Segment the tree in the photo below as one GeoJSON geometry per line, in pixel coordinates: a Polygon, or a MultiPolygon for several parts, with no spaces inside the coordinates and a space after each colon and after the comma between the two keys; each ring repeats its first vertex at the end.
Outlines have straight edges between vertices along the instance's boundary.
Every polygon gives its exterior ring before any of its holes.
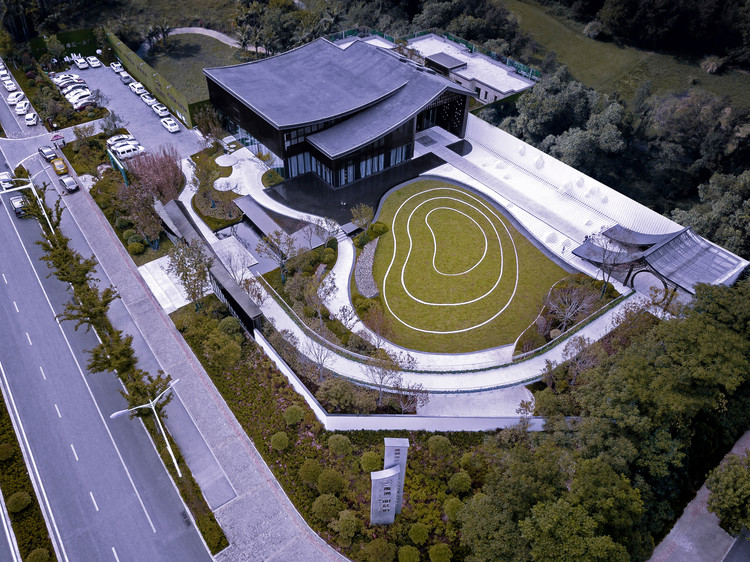
{"type": "Polygon", "coordinates": [[[124,375],[130,372],[135,368],[137,361],[132,345],[133,337],[129,335],[125,335],[121,330],[114,330],[109,333],[105,333],[100,335],[102,342],[93,349],[89,351],[89,360],[86,368],[93,373],[108,372],[108,371],[124,375]]]}
{"type": "Polygon", "coordinates": [[[59,62],[62,61],[65,50],[65,46],[61,43],[57,35],[51,35],[45,39],[45,43],[47,50],[51,56],[59,62]]]}
{"type": "Polygon", "coordinates": [[[184,178],[180,164],[180,157],[173,145],[162,145],[157,151],[144,153],[130,161],[130,168],[137,178],[141,188],[145,188],[146,192],[156,194],[162,203],[166,203],[178,197],[183,183],[184,178]]]}
{"type": "Polygon", "coordinates": [[[395,378],[394,385],[396,394],[396,403],[403,413],[418,412],[418,408],[425,406],[429,401],[429,395],[421,383],[410,381],[405,381],[402,374],[398,373],[395,378]]]}
{"type": "Polygon", "coordinates": [[[370,330],[369,338],[372,344],[377,348],[381,348],[389,340],[393,338],[393,326],[391,317],[383,308],[379,303],[374,303],[367,311],[364,316],[363,321],[370,330]]]}
{"type": "Polygon", "coordinates": [[[572,324],[591,313],[596,302],[596,292],[592,291],[592,288],[581,284],[569,284],[559,287],[553,287],[545,300],[545,305],[551,314],[557,319],[560,324],[560,330],[564,332],[572,324]]]}
{"type": "Polygon", "coordinates": [[[85,284],[76,288],[73,298],[67,302],[64,311],[57,317],[64,321],[75,321],[75,331],[82,325],[86,325],[86,332],[92,327],[98,334],[107,334],[111,329],[111,324],[107,316],[109,305],[119,296],[114,288],[110,286],[100,292],[97,288],[85,284]]]}
{"type": "Polygon", "coordinates": [[[214,259],[207,255],[202,242],[195,238],[188,243],[182,240],[178,241],[169,251],[169,264],[168,271],[177,276],[186,293],[189,300],[195,303],[196,312],[200,309],[199,300],[210,290],[210,270],[214,259]]]}
{"type": "Polygon", "coordinates": [[[261,282],[255,277],[249,274],[243,281],[241,286],[248,294],[252,301],[261,308],[268,297],[268,293],[261,282]]]}
{"type": "MultiPolygon", "coordinates": [[[[126,391],[120,391],[128,402],[128,408],[134,408],[146,404],[150,402],[167,389],[172,380],[171,375],[164,376],[164,372],[160,370],[155,377],[140,369],[135,369],[128,374],[125,384],[126,391]]],[[[164,407],[172,401],[172,393],[168,392],[163,395],[155,405],[156,412],[163,417],[167,417],[163,411],[164,407]]],[[[154,413],[150,408],[139,408],[131,411],[131,418],[136,417],[148,417],[154,413]]]]}
{"type": "Polygon", "coordinates": [[[203,342],[202,349],[202,355],[206,361],[206,366],[208,371],[216,375],[224,373],[228,371],[238,363],[242,357],[242,350],[240,345],[235,338],[228,334],[218,328],[211,331],[203,342]]]}
{"type": "Polygon", "coordinates": [[[338,519],[335,519],[328,525],[330,529],[337,533],[337,542],[340,546],[345,547],[351,546],[353,538],[362,529],[362,523],[357,517],[355,511],[344,510],[339,513],[338,519]]]}
{"type": "Polygon", "coordinates": [[[381,349],[363,365],[363,371],[368,381],[376,387],[378,391],[378,397],[377,402],[378,406],[382,406],[383,393],[384,389],[393,385],[397,380],[399,366],[396,358],[382,349],[381,349]]]}
{"type": "Polygon", "coordinates": [[[368,227],[374,218],[374,212],[372,207],[364,203],[360,203],[351,208],[350,212],[351,212],[352,221],[356,226],[364,231],[366,231],[368,227]]]}
{"type": "Polygon", "coordinates": [[[719,518],[721,528],[733,536],[739,536],[743,528],[750,529],[750,450],[746,449],[741,455],[732,454],[727,456],[718,467],[713,470],[707,478],[706,485],[710,492],[707,508],[719,518]]]}
{"type": "Polygon", "coordinates": [[[330,240],[334,239],[339,228],[337,223],[332,219],[324,217],[318,217],[311,223],[311,227],[317,238],[323,241],[323,246],[327,245],[330,240]]]}
{"type": "Polygon", "coordinates": [[[211,104],[206,104],[199,109],[195,115],[195,121],[196,125],[203,136],[209,139],[219,140],[225,136],[217,110],[211,104]]]}
{"type": "Polygon", "coordinates": [[[123,182],[118,190],[118,198],[128,213],[128,219],[132,221],[136,230],[140,233],[154,250],[158,249],[161,235],[163,230],[161,218],[154,208],[154,191],[139,182],[135,182],[127,185],[123,182]]]}
{"type": "Polygon", "coordinates": [[[102,128],[103,132],[107,135],[112,135],[118,129],[123,126],[123,120],[114,110],[110,109],[108,113],[102,120],[102,128]]]}
{"type": "Polygon", "coordinates": [[[304,345],[304,355],[309,358],[314,366],[317,377],[318,383],[322,383],[325,379],[326,370],[331,361],[335,356],[332,350],[327,346],[311,338],[306,338],[304,345]]]}
{"type": "Polygon", "coordinates": [[[298,255],[300,251],[297,247],[293,237],[281,230],[276,230],[273,232],[263,237],[256,247],[256,252],[261,256],[272,260],[279,266],[281,273],[282,283],[286,283],[286,266],[289,261],[298,255]]]}

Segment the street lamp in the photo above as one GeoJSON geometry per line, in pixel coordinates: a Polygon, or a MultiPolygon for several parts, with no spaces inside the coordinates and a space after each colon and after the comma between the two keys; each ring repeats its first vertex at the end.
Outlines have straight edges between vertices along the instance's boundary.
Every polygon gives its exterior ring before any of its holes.
{"type": "Polygon", "coordinates": [[[128,414],[137,409],[144,408],[151,408],[158,426],[164,438],[168,450],[177,472],[178,477],[182,478],[182,474],[178,465],[174,454],[167,438],[165,432],[158,415],[155,406],[159,399],[177,383],[181,379],[177,379],[170,382],[166,389],[163,391],[152,400],[146,404],[137,406],[132,408],[115,412],[110,415],[110,420],[128,414]]]}

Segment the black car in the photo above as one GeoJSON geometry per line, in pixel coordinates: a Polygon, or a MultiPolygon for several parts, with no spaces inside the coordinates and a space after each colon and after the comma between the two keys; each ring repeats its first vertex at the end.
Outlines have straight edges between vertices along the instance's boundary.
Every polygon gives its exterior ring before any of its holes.
{"type": "Polygon", "coordinates": [[[58,157],[57,156],[56,153],[52,147],[44,145],[38,148],[39,154],[48,162],[58,157]]]}

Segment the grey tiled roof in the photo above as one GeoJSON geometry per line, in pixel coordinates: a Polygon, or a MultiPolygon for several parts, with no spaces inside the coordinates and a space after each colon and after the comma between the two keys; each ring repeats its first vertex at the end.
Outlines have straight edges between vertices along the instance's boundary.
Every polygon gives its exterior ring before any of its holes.
{"type": "Polygon", "coordinates": [[[464,66],[467,66],[467,63],[449,55],[445,53],[439,52],[425,57],[426,59],[434,62],[441,66],[450,70],[464,66]]]}

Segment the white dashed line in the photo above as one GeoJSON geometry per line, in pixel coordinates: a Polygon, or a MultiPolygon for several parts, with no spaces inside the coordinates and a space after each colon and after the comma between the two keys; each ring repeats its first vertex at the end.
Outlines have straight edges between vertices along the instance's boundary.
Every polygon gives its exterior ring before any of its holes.
{"type": "MultiPolygon", "coordinates": [[[[76,461],[79,461],[79,458],[73,444],[70,445],[70,446],[76,461]]],[[[93,495],[92,498],[93,500],[93,495]]],[[[98,512],[98,509],[97,510],[98,512]]]]}
{"type": "Polygon", "coordinates": [[[94,497],[92,492],[89,492],[91,499],[97,512],[99,511],[99,509],[96,501],[94,497]]]}
{"type": "Polygon", "coordinates": [[[14,300],[13,303],[15,309],[18,314],[19,312],[19,310],[16,302],[14,300]]]}
{"type": "Polygon", "coordinates": [[[26,334],[26,335],[29,345],[33,345],[31,341],[31,339],[27,331],[26,334]]]}
{"type": "Polygon", "coordinates": [[[58,418],[60,418],[62,417],[59,409],[57,404],[54,404],[55,409],[58,416],[58,418]]]}
{"type": "Polygon", "coordinates": [[[47,380],[45,373],[41,365],[39,368],[44,380],[47,380]]]}
{"type": "Polygon", "coordinates": [[[119,558],[115,549],[115,547],[112,547],[112,551],[116,562],[119,562],[119,558]]]}

